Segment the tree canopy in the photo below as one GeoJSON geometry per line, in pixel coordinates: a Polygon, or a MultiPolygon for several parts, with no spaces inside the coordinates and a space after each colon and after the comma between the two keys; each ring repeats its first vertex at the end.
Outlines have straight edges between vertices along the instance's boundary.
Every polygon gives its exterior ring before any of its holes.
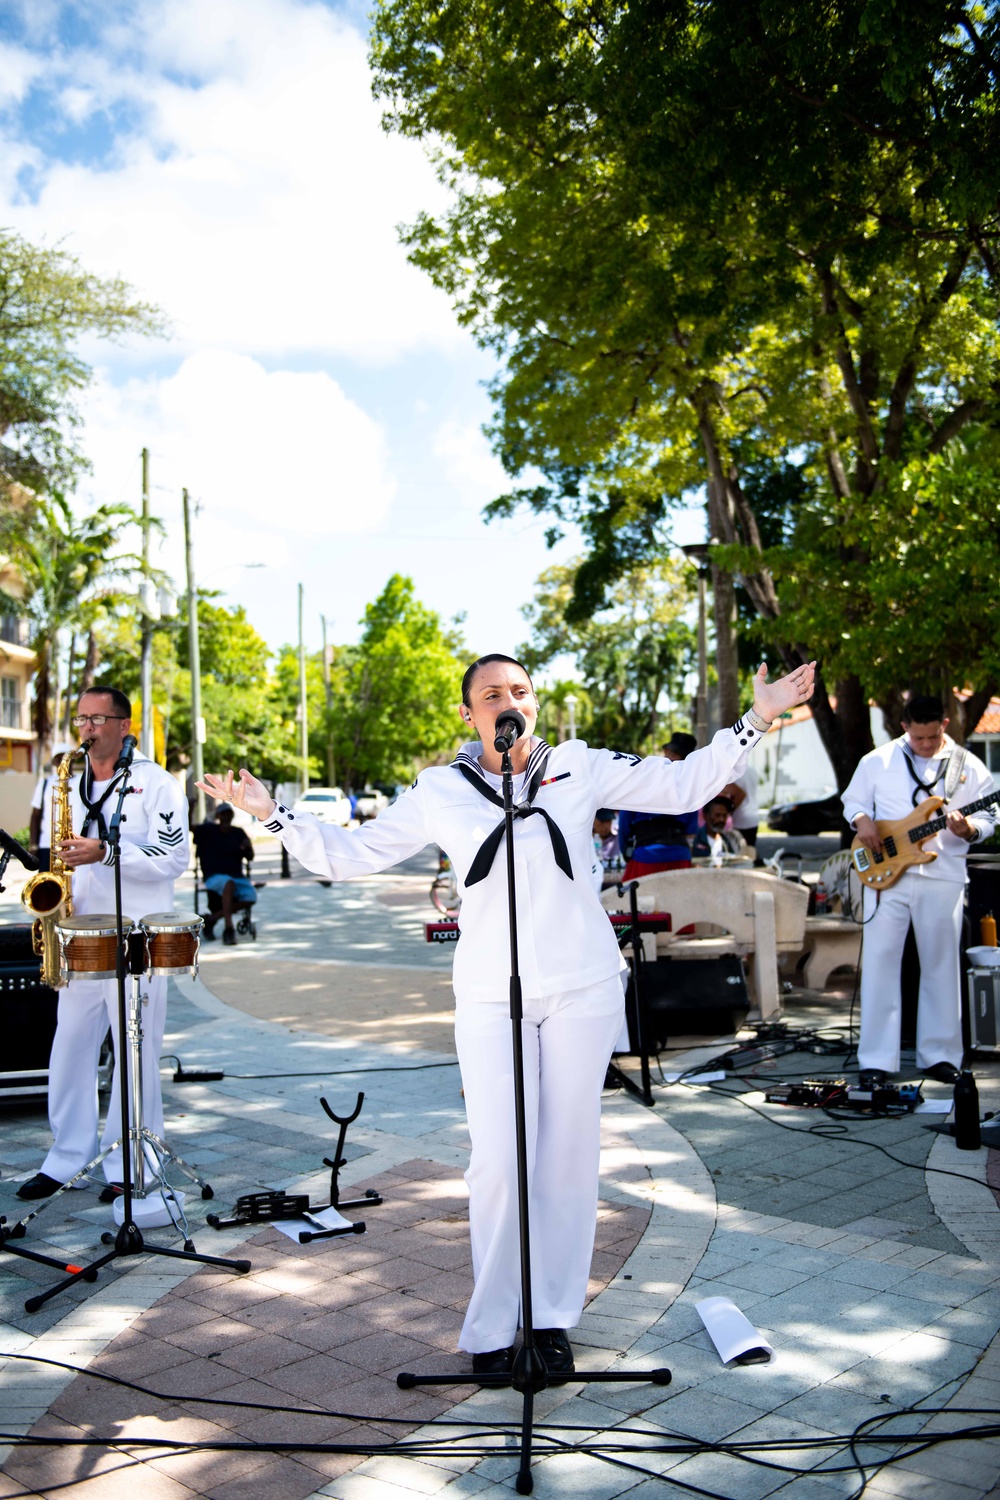
{"type": "Polygon", "coordinates": [[[76,258],[60,247],[37,247],[10,230],[0,230],[0,467],[0,491],[13,480],[34,490],[67,489],[83,465],[75,437],[79,424],[73,396],[89,382],[92,370],[75,345],[83,334],[111,339],[162,331],[163,323],[156,309],[140,300],[128,285],[118,278],[102,279],[85,270],[76,258]]]}
{"type": "MultiPolygon", "coordinates": [[[[412,258],[449,292],[476,337],[500,356],[492,439],[516,487],[493,503],[493,513],[523,505],[581,525],[591,553],[575,581],[570,614],[594,611],[617,576],[664,550],[672,504],[703,484],[707,494],[723,701],[735,686],[734,587],[789,663],[820,653],[824,669],[813,704],[817,722],[841,783],[870,744],[867,697],[877,691],[889,713],[902,687],[969,684],[972,709],[1000,680],[995,642],[967,628],[969,614],[990,607],[985,575],[966,575],[961,607],[949,608],[958,568],[932,570],[935,635],[890,628],[913,603],[913,488],[925,497],[957,469],[992,466],[998,383],[998,6],[916,4],[903,12],[889,0],[832,0],[821,8],[771,0],[638,0],[625,4],[381,0],[372,51],[389,126],[428,141],[453,195],[450,209],[406,232],[412,258]]],[[[937,505],[937,552],[961,554],[968,537],[960,502],[937,505]]]]}

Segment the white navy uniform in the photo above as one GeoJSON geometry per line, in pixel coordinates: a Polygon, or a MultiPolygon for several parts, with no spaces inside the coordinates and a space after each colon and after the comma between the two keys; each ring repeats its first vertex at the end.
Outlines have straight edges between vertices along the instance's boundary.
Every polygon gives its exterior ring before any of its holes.
{"type": "MultiPolygon", "coordinates": [[[[962,1066],[961,1005],[959,959],[968,842],[945,828],[922,847],[938,856],[933,862],[910,867],[892,887],[877,895],[865,889],[859,1068],[896,1073],[900,1066],[901,983],[900,966],[908,929],[912,921],[921,967],[917,1021],[917,1066],[924,1069],[942,1061],[962,1066]]],[[[877,820],[899,820],[930,795],[943,796],[954,741],[946,735],[940,752],[930,760],[916,756],[901,737],[863,756],[843,796],[844,816],[850,824],[862,813],[877,820]],[[919,788],[907,765],[907,758],[924,788],[919,788]]],[[[960,781],[947,809],[958,811],[994,791],[993,778],[983,762],[966,750],[960,781]]],[[[991,808],[969,817],[979,841],[992,835],[996,817],[991,808]]]]}
{"type": "MultiPolygon", "coordinates": [[[[523,803],[530,784],[539,815],[519,815],[514,830],[530,1188],[533,1311],[536,1327],[570,1328],[578,1322],[587,1288],[596,1222],[601,1086],[623,1017],[622,956],[592,877],[594,814],[600,806],[620,806],[656,813],[682,813],[699,806],[742,772],[759,733],[743,720],[682,762],[591,748],[577,739],[552,747],[534,740],[525,772],[514,779],[514,803],[523,803]]],[[[505,852],[501,840],[486,874],[482,869],[484,843],[501,835],[500,777],[481,770],[479,742],[464,746],[451,766],[426,769],[387,811],[352,831],[279,806],[265,824],[309,870],[337,881],[382,871],[433,843],[443,848],[456,872],[462,903],[453,978],[456,1001],[456,1038],[472,1144],[468,1181],[475,1286],[459,1342],[464,1350],[480,1352],[512,1345],[519,1323],[519,1256],[509,999],[509,944],[505,852]]]]}
{"type": "MultiPolygon", "coordinates": [[[[121,1135],[118,1060],[117,982],[74,978],[59,992],[57,1028],[50,1057],[48,1103],[54,1142],[40,1170],[59,1182],[65,1181],[98,1154],[98,1106],[96,1078],[101,1043],[110,1022],[115,1040],[116,1067],[101,1149],[121,1135]]],[[[187,869],[190,855],[187,801],[176,780],[157,764],[136,751],[121,831],[121,872],[124,916],[133,918],[174,909],[174,881],[187,869]]],[[[164,1134],[159,1062],[165,1022],[167,979],[155,978],[142,981],[148,1001],[143,1007],[143,1086],[145,1123],[155,1134],[164,1134]]],[[[103,863],[83,865],[72,873],[74,914],[115,913],[114,878],[110,847],[103,863]]],[[[87,784],[87,771],[71,780],[73,829],[76,836],[103,837],[104,826],[89,814],[80,791],[84,782],[92,808],[111,787],[101,811],[106,825],[117,806],[117,781],[87,784]]],[[[102,1164],[108,1181],[121,1181],[123,1164],[118,1150],[102,1164]]]]}

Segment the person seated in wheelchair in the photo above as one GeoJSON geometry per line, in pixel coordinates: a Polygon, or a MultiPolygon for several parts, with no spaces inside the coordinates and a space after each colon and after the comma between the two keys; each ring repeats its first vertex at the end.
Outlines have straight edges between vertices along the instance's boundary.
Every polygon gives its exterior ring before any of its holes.
{"type": "Polygon", "coordinates": [[[257,899],[255,886],[244,874],[244,861],[252,861],[254,857],[253,845],[245,830],[235,825],[232,805],[220,804],[215,811],[214,820],[209,819],[195,826],[192,835],[201,867],[204,885],[209,894],[210,913],[204,920],[203,939],[211,942],[215,937],[215,924],[221,914],[224,922],[223,943],[235,946],[237,939],[232,917],[237,911],[253,905],[257,899]]]}

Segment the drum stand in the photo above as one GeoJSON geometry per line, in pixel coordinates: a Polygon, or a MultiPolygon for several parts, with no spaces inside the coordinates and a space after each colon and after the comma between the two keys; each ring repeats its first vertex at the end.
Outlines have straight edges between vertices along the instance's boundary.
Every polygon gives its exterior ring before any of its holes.
{"type": "MultiPolygon", "coordinates": [[[[509,1374],[477,1375],[468,1372],[420,1375],[400,1372],[396,1384],[402,1389],[431,1385],[477,1384],[489,1388],[511,1387],[523,1397],[519,1467],[514,1486],[519,1494],[530,1494],[534,1485],[531,1473],[534,1406],[534,1396],[552,1383],[535,1341],[532,1305],[530,1254],[529,1197],[522,1030],[522,996],[519,972],[516,906],[512,768],[508,749],[504,749],[501,768],[504,806],[510,952],[510,1008],[512,1036],[520,1254],[522,1343],[509,1374]]],[[[667,1368],[628,1372],[578,1372],[556,1375],[555,1384],[638,1383],[670,1384],[671,1374],[667,1368]]]]}
{"type": "MultiPolygon", "coordinates": [[[[120,1078],[121,1130],[120,1140],[103,1152],[59,1189],[64,1192],[120,1145],[123,1158],[122,1224],[115,1235],[103,1234],[102,1243],[112,1245],[111,1251],[70,1275],[44,1293],[26,1299],[25,1310],[32,1313],[79,1280],[92,1280],[99,1270],[116,1259],[145,1253],[221,1267],[236,1272],[250,1271],[250,1260],[232,1260],[198,1253],[194,1249],[180,1203],[163,1175],[163,1163],[171,1161],[202,1186],[203,1196],[211,1196],[211,1191],[201,1178],[142,1123],[142,1040],[140,979],[145,970],[144,934],[132,933],[126,943],[123,926],[120,857],[120,829],[124,800],[129,791],[130,771],[127,767],[119,788],[117,806],[109,825],[107,842],[113,850],[117,930],[117,976],[120,1055],[115,1059],[120,1078]],[[146,1152],[152,1154],[156,1163],[152,1176],[175,1227],[186,1235],[183,1249],[146,1243],[135,1218],[133,1198],[141,1203],[146,1193],[146,1152]],[[126,965],[131,977],[131,1002],[126,1002],[126,965]]],[[[11,1234],[23,1233],[26,1225],[41,1209],[12,1226],[11,1234]]]]}

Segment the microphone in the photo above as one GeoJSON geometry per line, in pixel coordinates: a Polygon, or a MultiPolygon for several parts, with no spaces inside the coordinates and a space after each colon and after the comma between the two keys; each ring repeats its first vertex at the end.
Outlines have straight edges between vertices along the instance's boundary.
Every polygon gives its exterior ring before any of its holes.
{"type": "Polygon", "coordinates": [[[495,722],[495,730],[494,749],[499,752],[508,752],[514,743],[526,731],[526,721],[523,715],[517,710],[507,710],[499,714],[495,722]]]}
{"type": "Polygon", "coordinates": [[[38,858],[3,830],[0,828],[0,846],[8,856],[15,857],[28,871],[37,871],[41,867],[38,858]]]}
{"type": "Polygon", "coordinates": [[[121,752],[115,765],[115,770],[126,769],[131,766],[133,758],[138,742],[136,736],[130,734],[125,736],[123,740],[121,752]]]}

